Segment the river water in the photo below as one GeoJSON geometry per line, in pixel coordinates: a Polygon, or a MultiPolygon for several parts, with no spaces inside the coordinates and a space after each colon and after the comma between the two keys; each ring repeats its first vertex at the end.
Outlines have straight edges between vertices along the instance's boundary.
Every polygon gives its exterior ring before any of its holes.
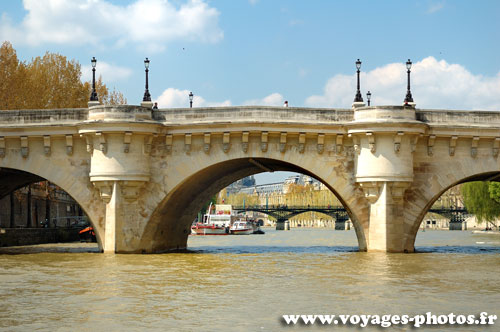
{"type": "MultiPolygon", "coordinates": [[[[420,253],[410,254],[358,253],[355,231],[336,231],[329,229],[296,229],[281,231],[266,229],[266,235],[190,237],[188,244],[192,252],[157,255],[110,255],[97,253],[95,245],[77,243],[0,249],[0,331],[300,331],[358,331],[358,326],[286,326],[282,314],[424,314],[429,311],[435,314],[477,314],[483,311],[499,316],[495,325],[488,328],[481,326],[458,326],[423,327],[414,330],[409,326],[393,326],[386,331],[500,331],[500,236],[473,235],[466,231],[429,231],[418,233],[416,246],[420,253]]],[[[366,327],[363,331],[381,331],[375,327],[366,327]]]]}

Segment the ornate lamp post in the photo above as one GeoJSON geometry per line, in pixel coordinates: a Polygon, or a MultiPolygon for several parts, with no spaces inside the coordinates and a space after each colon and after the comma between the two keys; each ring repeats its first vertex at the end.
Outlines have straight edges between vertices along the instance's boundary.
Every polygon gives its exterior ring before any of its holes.
{"type": "Polygon", "coordinates": [[[192,92],[189,93],[190,108],[192,108],[193,104],[193,100],[194,96],[192,92]]]}
{"type": "Polygon", "coordinates": [[[360,90],[360,74],[361,62],[358,58],[356,62],[357,74],[357,90],[354,101],[355,103],[358,102],[363,102],[363,99],[360,90]]]}
{"type": "Polygon", "coordinates": [[[368,106],[370,106],[371,94],[371,93],[369,90],[366,95],[367,97],[367,102],[368,106]]]}
{"type": "Polygon", "coordinates": [[[147,57],[144,61],[145,69],[146,80],[145,83],[145,91],[143,99],[143,102],[151,102],[151,96],[148,89],[148,79],[149,65],[150,61],[147,57]]]}
{"type": "Polygon", "coordinates": [[[96,68],[95,70],[97,60],[96,59],[94,56],[91,60],[92,70],[93,74],[92,87],[92,91],[90,97],[90,101],[94,101],[97,102],[98,100],[97,91],[96,93],[95,84],[95,74],[96,68]]]}
{"type": "Polygon", "coordinates": [[[406,63],[407,72],[408,76],[407,91],[406,98],[405,96],[404,102],[405,104],[412,103],[414,102],[412,96],[410,88],[410,75],[412,63],[409,58],[408,61],[406,63]]]}

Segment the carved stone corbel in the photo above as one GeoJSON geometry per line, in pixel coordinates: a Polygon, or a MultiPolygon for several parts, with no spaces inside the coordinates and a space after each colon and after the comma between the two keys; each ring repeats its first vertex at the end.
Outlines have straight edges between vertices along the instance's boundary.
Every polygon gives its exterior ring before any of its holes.
{"type": "Polygon", "coordinates": [[[380,184],[383,182],[360,182],[359,184],[363,191],[365,196],[367,199],[371,204],[375,203],[378,199],[380,194],[380,184]]]}
{"type": "Polygon", "coordinates": [[[211,133],[205,133],[204,136],[204,144],[203,149],[206,154],[208,154],[210,150],[211,146],[211,133]]]}
{"type": "Polygon", "coordinates": [[[23,158],[26,158],[28,156],[29,152],[28,141],[28,137],[26,136],[21,136],[21,154],[23,158]]]}
{"type": "Polygon", "coordinates": [[[123,144],[123,152],[125,153],[129,153],[130,149],[131,140],[132,136],[132,132],[126,132],[124,133],[123,144]]]}
{"type": "Polygon", "coordinates": [[[143,148],[143,154],[148,155],[151,153],[153,139],[153,135],[147,135],[144,137],[143,148]]]}
{"type": "Polygon", "coordinates": [[[479,141],[479,136],[478,138],[477,136],[472,138],[471,147],[471,155],[473,158],[477,156],[477,149],[479,141]]]}
{"type": "Polygon", "coordinates": [[[353,141],[353,148],[355,153],[359,155],[360,153],[360,146],[359,137],[355,135],[349,134],[349,137],[351,137],[353,141]]]}
{"type": "Polygon", "coordinates": [[[299,136],[299,144],[298,149],[299,153],[304,153],[305,149],[305,145],[306,135],[305,133],[300,133],[299,136]]]}
{"type": "Polygon", "coordinates": [[[324,152],[324,143],[325,135],[323,134],[318,134],[317,143],[317,151],[320,155],[321,154],[324,152]]]}
{"type": "Polygon", "coordinates": [[[418,140],[421,135],[421,134],[419,135],[415,135],[410,138],[410,145],[411,151],[412,153],[416,151],[417,144],[418,140]]]}
{"type": "Polygon", "coordinates": [[[172,150],[173,136],[172,134],[167,134],[165,137],[165,148],[167,153],[171,153],[172,150]]]}
{"type": "Polygon", "coordinates": [[[367,132],[366,135],[368,139],[369,147],[370,151],[373,153],[377,152],[376,151],[376,146],[375,135],[371,132],[367,132]]]}
{"type": "Polygon", "coordinates": [[[110,202],[112,194],[113,188],[113,181],[96,181],[92,183],[99,191],[101,199],[106,203],[106,204],[110,202]]]}
{"type": "Polygon", "coordinates": [[[433,154],[433,148],[436,136],[434,135],[430,135],[428,139],[427,150],[429,156],[432,156],[433,154]]]}
{"type": "Polygon", "coordinates": [[[3,136],[1,137],[0,138],[0,156],[1,158],[5,157],[6,152],[5,139],[3,136]]]}
{"type": "Polygon", "coordinates": [[[268,146],[268,132],[262,132],[261,135],[261,151],[263,152],[267,152],[268,146]]]}
{"type": "Polygon", "coordinates": [[[280,136],[280,140],[279,151],[282,153],[284,153],[286,149],[287,134],[286,132],[282,132],[280,136]]]}
{"type": "Polygon", "coordinates": [[[134,201],[138,198],[140,189],[145,182],[141,181],[121,181],[120,183],[120,187],[122,196],[126,201],[130,203],[134,201]]]}
{"type": "Polygon", "coordinates": [[[403,201],[405,191],[410,187],[411,183],[409,182],[389,182],[389,187],[391,191],[391,195],[393,200],[398,203],[402,203],[403,201]]]}
{"type": "Polygon", "coordinates": [[[66,151],[67,155],[72,155],[73,153],[73,136],[71,135],[66,135],[66,151]]]}
{"type": "Polygon", "coordinates": [[[454,156],[455,154],[456,146],[458,137],[456,136],[452,136],[450,137],[449,148],[449,154],[450,156],[454,156]]]}
{"type": "Polygon", "coordinates": [[[99,149],[102,153],[106,154],[107,152],[107,145],[105,135],[101,132],[96,132],[96,136],[99,142],[99,149]]]}
{"type": "Polygon", "coordinates": [[[250,132],[246,131],[242,133],[242,149],[245,154],[248,150],[249,144],[249,133],[250,132]]]}
{"type": "Polygon", "coordinates": [[[93,153],[93,138],[88,134],[80,134],[80,137],[85,139],[86,145],[86,151],[92,155],[93,153]]]}
{"type": "Polygon", "coordinates": [[[403,132],[399,132],[395,135],[394,140],[394,149],[395,153],[399,153],[401,148],[401,141],[404,134],[403,132]]]}
{"type": "Polygon", "coordinates": [[[343,141],[344,135],[342,134],[338,134],[336,137],[336,144],[335,149],[337,154],[340,154],[342,151],[343,145],[343,141]]]}
{"type": "Polygon", "coordinates": [[[191,149],[192,138],[192,134],[190,133],[186,134],[185,135],[184,149],[186,153],[190,153],[191,149]]]}
{"type": "Polygon", "coordinates": [[[51,140],[49,135],[44,135],[46,136],[43,136],[44,149],[44,153],[46,156],[50,156],[51,152],[51,140]]]}
{"type": "Polygon", "coordinates": [[[493,146],[492,153],[494,158],[497,158],[499,153],[500,143],[500,137],[496,137],[493,142],[493,146]]]}
{"type": "Polygon", "coordinates": [[[224,153],[227,153],[230,149],[230,133],[228,132],[224,132],[223,137],[223,149],[224,153]]]}

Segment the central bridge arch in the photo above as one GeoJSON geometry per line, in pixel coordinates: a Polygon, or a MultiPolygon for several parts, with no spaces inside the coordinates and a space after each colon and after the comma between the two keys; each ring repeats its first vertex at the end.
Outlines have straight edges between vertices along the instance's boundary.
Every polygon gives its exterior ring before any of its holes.
{"type": "Polygon", "coordinates": [[[186,168],[192,167],[193,171],[183,179],[178,181],[164,198],[158,204],[145,228],[140,244],[140,248],[148,248],[145,252],[161,252],[174,249],[181,249],[186,247],[188,235],[190,234],[190,227],[198,212],[206,202],[218,192],[230,184],[244,177],[267,171],[290,171],[305,174],[317,179],[327,186],[337,197],[347,212],[355,228],[360,250],[366,250],[365,228],[368,226],[363,222],[366,218],[367,209],[359,209],[359,205],[355,205],[349,202],[358,202],[359,196],[363,197],[349,181],[321,163],[312,163],[301,158],[296,158],[286,161],[268,158],[252,158],[246,157],[215,162],[208,166],[196,170],[196,165],[190,165],[186,164],[186,168]]]}

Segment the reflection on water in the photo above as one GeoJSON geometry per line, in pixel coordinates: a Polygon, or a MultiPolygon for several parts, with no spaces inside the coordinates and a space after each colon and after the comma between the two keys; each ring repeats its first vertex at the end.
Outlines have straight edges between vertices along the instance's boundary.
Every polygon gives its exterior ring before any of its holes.
{"type": "MultiPolygon", "coordinates": [[[[17,331],[251,331],[325,330],[321,327],[283,326],[280,322],[281,314],[378,314],[397,313],[418,314],[430,311],[440,314],[489,312],[499,315],[500,291],[500,240],[499,236],[472,235],[468,232],[425,231],[417,237],[418,254],[357,253],[357,241],[353,231],[343,232],[324,229],[297,229],[287,232],[266,229],[266,235],[209,237],[189,237],[190,252],[164,255],[114,255],[98,254],[95,246],[77,243],[1,249],[0,262],[0,330],[17,331]]],[[[443,327],[439,331],[472,331],[469,327],[443,327]]],[[[406,327],[398,327],[395,331],[408,331],[406,327]]],[[[336,327],[340,331],[357,329],[336,327]]]]}

